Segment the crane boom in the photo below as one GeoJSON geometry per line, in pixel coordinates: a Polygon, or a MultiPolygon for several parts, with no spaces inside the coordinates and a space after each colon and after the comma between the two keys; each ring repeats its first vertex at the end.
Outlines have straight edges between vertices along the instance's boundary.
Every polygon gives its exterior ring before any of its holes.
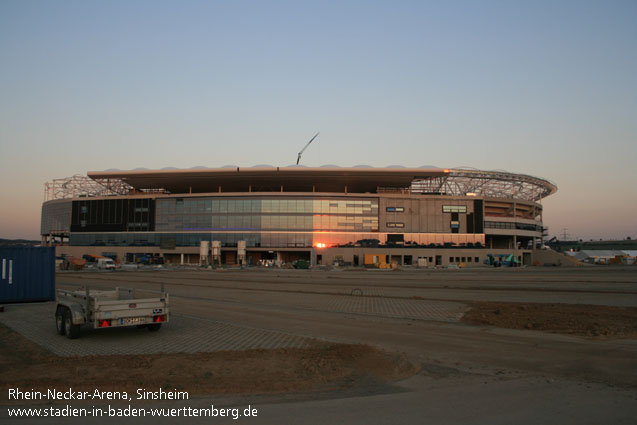
{"type": "Polygon", "coordinates": [[[298,154],[296,165],[300,165],[299,164],[302,154],[309,146],[319,134],[321,132],[317,132],[310,140],[305,146],[298,154]]]}

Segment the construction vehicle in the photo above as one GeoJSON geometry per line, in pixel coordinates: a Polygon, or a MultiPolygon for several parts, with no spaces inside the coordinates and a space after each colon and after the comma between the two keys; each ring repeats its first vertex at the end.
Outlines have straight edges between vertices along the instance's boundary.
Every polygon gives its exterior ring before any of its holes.
{"type": "Polygon", "coordinates": [[[293,268],[296,269],[309,269],[310,265],[309,261],[305,260],[296,260],[293,264],[293,268]]]}
{"type": "Polygon", "coordinates": [[[83,259],[87,261],[87,263],[97,263],[98,260],[105,257],[100,255],[86,254],[82,256],[83,259]]]}
{"type": "Polygon", "coordinates": [[[156,254],[155,255],[149,254],[135,254],[135,261],[137,264],[148,265],[157,265],[164,264],[164,258],[156,254]]]}
{"type": "Polygon", "coordinates": [[[83,289],[71,291],[67,290],[57,290],[57,306],[55,316],[56,328],[59,335],[65,335],[70,339],[78,338],[80,334],[80,328],[84,325],[89,325],[96,329],[130,326],[135,326],[153,331],[159,330],[162,324],[169,321],[169,303],[168,294],[164,292],[163,283],[158,297],[135,298],[132,289],[124,288],[116,288],[110,291],[90,290],[88,286],[83,289]]]}
{"type": "Polygon", "coordinates": [[[304,147],[298,154],[297,158],[296,165],[299,165],[300,160],[303,153],[320,133],[317,132],[304,147]]]}
{"type": "Polygon", "coordinates": [[[514,254],[510,254],[508,255],[502,255],[502,257],[501,262],[504,267],[518,267],[521,265],[520,261],[517,256],[513,255],[514,254]]]}
{"type": "Polygon", "coordinates": [[[70,256],[64,256],[60,265],[60,270],[82,270],[86,264],[86,260],[82,258],[70,256]]]}
{"type": "Polygon", "coordinates": [[[495,267],[517,267],[521,265],[518,258],[512,254],[497,254],[497,258],[492,254],[488,254],[486,259],[484,260],[484,264],[495,267]]]}

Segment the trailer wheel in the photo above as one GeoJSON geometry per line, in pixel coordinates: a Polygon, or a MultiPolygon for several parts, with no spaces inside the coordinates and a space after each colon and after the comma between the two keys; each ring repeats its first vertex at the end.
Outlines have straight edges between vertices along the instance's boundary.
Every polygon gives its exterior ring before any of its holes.
{"type": "Polygon", "coordinates": [[[66,332],[65,327],[65,310],[67,310],[63,307],[58,307],[55,314],[56,326],[57,333],[60,335],[65,335],[66,332]]]}
{"type": "Polygon", "coordinates": [[[72,317],[71,310],[67,309],[64,316],[64,325],[65,331],[67,338],[71,339],[75,339],[79,337],[80,333],[80,325],[76,325],[72,323],[72,317]]]}
{"type": "Polygon", "coordinates": [[[148,326],[148,330],[152,332],[158,331],[161,327],[162,323],[155,323],[147,325],[148,326]]]}

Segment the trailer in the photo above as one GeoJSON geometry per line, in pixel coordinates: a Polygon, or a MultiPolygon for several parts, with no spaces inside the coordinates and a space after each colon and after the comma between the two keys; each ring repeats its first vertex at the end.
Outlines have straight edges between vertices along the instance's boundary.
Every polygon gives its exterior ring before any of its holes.
{"type": "Polygon", "coordinates": [[[114,290],[90,290],[88,286],[83,289],[70,291],[62,290],[57,290],[57,306],[55,316],[57,333],[72,339],[78,338],[83,324],[98,329],[131,326],[146,328],[150,331],[158,331],[164,323],[169,322],[169,298],[162,285],[159,297],[153,298],[136,298],[132,289],[119,287],[114,290]]]}

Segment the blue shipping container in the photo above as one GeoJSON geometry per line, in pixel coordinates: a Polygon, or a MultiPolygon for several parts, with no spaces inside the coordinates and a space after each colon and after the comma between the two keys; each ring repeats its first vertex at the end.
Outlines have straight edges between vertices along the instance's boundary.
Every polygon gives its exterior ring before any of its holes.
{"type": "Polygon", "coordinates": [[[55,300],[55,247],[0,247],[0,303],[39,301],[55,300]]]}

